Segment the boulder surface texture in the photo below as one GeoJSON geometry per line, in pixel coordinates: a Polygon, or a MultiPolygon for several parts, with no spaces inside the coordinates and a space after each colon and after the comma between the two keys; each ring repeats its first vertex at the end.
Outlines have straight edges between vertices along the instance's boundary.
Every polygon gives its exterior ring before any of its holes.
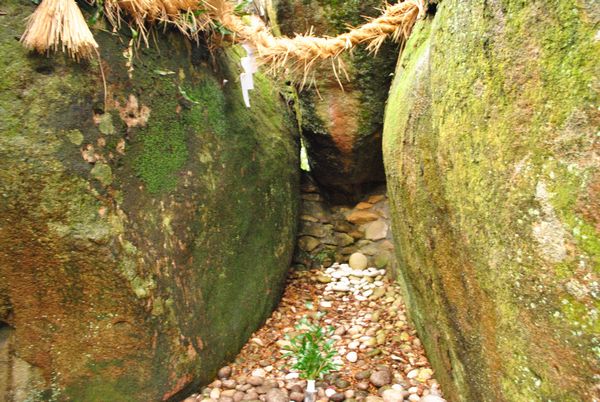
{"type": "Polygon", "coordinates": [[[128,56],[129,31],[116,35],[93,29],[101,49],[101,64],[107,79],[107,105],[105,109],[99,61],[77,63],[58,54],[49,58],[27,53],[17,40],[34,5],[26,0],[3,0],[0,18],[0,267],[0,347],[11,341],[10,354],[0,367],[0,393],[15,400],[150,401],[174,399],[211,378],[226,360],[233,358],[250,335],[268,316],[280,298],[295,239],[299,186],[298,135],[296,125],[274,85],[260,74],[255,75],[255,90],[250,92],[252,108],[245,108],[238,82],[240,50],[233,47],[217,53],[215,59],[177,34],[159,32],[149,48],[133,46],[133,58],[128,56]]]}
{"type": "MultiPolygon", "coordinates": [[[[342,56],[348,77],[338,68],[337,73],[344,88],[339,83],[330,61],[326,62],[311,75],[308,82],[315,85],[302,90],[298,95],[299,105],[298,114],[312,175],[319,184],[324,195],[337,203],[356,203],[368,191],[385,180],[381,148],[384,107],[399,48],[390,41],[385,43],[376,55],[369,54],[362,45],[354,49],[352,57],[342,56]]],[[[315,0],[302,1],[290,0],[275,0],[272,13],[276,15],[281,33],[293,37],[295,33],[306,33],[312,29],[314,35],[335,35],[348,31],[350,26],[357,26],[365,22],[365,16],[378,16],[383,3],[379,0],[351,0],[347,1],[315,0]]]]}
{"type": "Polygon", "coordinates": [[[408,304],[447,398],[453,401],[591,400],[597,379],[599,342],[600,184],[598,145],[599,110],[600,8],[597,2],[584,0],[522,1],[445,0],[430,8],[428,18],[418,24],[398,64],[386,111],[383,145],[397,256],[408,304]]]}

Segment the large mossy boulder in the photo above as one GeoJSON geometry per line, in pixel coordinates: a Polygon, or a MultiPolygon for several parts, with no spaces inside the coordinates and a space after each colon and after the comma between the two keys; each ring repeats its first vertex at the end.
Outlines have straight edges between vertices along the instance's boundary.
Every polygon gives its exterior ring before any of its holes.
{"type": "Polygon", "coordinates": [[[397,254],[409,307],[447,398],[452,401],[580,401],[598,398],[599,345],[600,191],[600,158],[598,145],[600,70],[600,10],[597,2],[568,0],[538,1],[482,1],[442,0],[426,19],[418,24],[399,62],[386,111],[383,145],[397,254]]]}
{"type": "Polygon", "coordinates": [[[0,6],[0,268],[0,326],[4,325],[0,347],[10,341],[10,364],[0,365],[1,392],[10,400],[149,401],[173,399],[212,377],[220,365],[232,358],[278,302],[292,254],[296,228],[299,178],[299,142],[295,122],[274,85],[260,74],[255,76],[255,90],[250,92],[252,108],[245,108],[238,80],[240,51],[235,47],[218,52],[213,60],[202,46],[195,46],[176,34],[152,31],[150,48],[127,46],[131,37],[94,28],[101,50],[101,65],[107,80],[107,101],[105,105],[99,61],[77,63],[57,54],[50,58],[27,53],[17,41],[34,6],[26,0],[6,0],[0,6]]]}
{"type": "MultiPolygon", "coordinates": [[[[362,45],[354,49],[351,58],[345,55],[341,58],[345,66],[348,77],[340,70],[334,71],[329,60],[309,76],[307,85],[299,94],[299,110],[302,133],[312,174],[321,187],[321,192],[335,202],[356,202],[369,190],[385,181],[381,147],[384,108],[398,52],[398,45],[387,41],[376,55],[369,54],[362,45]]],[[[365,16],[378,17],[384,2],[380,0],[273,0],[272,14],[279,24],[276,31],[288,36],[311,31],[318,36],[328,35],[333,36],[348,31],[349,27],[365,23],[365,16]]]]}

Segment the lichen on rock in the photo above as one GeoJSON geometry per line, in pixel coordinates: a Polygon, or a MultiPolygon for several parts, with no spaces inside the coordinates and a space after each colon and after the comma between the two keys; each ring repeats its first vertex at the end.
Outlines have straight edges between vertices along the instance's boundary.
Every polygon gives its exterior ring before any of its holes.
{"type": "Polygon", "coordinates": [[[398,261],[409,306],[444,391],[457,401],[536,400],[589,400],[594,395],[598,368],[598,308],[597,288],[600,233],[592,209],[598,209],[595,183],[599,169],[595,136],[600,121],[597,62],[599,55],[597,8],[585,2],[562,0],[550,2],[469,1],[439,1],[435,14],[418,24],[399,61],[386,110],[384,134],[384,155],[398,261]]]}
{"type": "Polygon", "coordinates": [[[206,58],[206,50],[168,31],[158,35],[155,47],[137,50],[133,72],[129,72],[122,54],[124,46],[116,35],[98,30],[94,32],[101,45],[101,62],[106,76],[109,96],[105,105],[98,61],[78,64],[57,54],[50,58],[27,53],[15,39],[23,30],[24,20],[34,6],[21,0],[3,1],[0,29],[0,111],[0,239],[0,321],[14,327],[15,355],[43,376],[42,394],[55,387],[62,399],[82,401],[175,399],[188,389],[207,381],[226,360],[231,359],[278,302],[292,255],[298,206],[299,154],[297,126],[272,81],[258,74],[252,110],[245,108],[237,83],[240,49],[233,47],[216,52],[214,62],[206,58]],[[178,74],[161,75],[156,71],[174,71],[178,74]]]}

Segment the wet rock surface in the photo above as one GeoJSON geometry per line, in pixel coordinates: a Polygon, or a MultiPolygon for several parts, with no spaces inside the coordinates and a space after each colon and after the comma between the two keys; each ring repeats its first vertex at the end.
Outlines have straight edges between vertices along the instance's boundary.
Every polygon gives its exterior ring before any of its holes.
{"type": "Polygon", "coordinates": [[[220,370],[218,374],[229,373],[227,379],[219,378],[184,401],[224,402],[256,400],[266,402],[303,402],[306,381],[291,369],[291,358],[285,355],[289,342],[286,336],[297,333],[296,325],[303,316],[314,317],[321,312],[320,325],[332,327],[334,344],[337,353],[335,360],[339,365],[339,370],[329,374],[317,382],[317,400],[321,402],[363,401],[368,402],[394,402],[415,401],[444,402],[439,386],[434,376],[421,344],[406,313],[399,287],[388,280],[384,269],[369,267],[363,270],[352,269],[348,264],[335,263],[325,270],[292,271],[285,294],[279,307],[267,321],[264,327],[255,333],[232,364],[220,370]]]}

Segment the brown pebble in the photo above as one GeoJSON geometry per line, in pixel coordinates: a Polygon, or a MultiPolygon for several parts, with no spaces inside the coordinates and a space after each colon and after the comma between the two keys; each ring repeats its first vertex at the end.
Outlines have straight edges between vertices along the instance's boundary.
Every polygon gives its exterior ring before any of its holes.
{"type": "Polygon", "coordinates": [[[232,368],[229,366],[224,366],[218,371],[217,375],[219,379],[229,378],[231,376],[232,372],[232,368]]]}
{"type": "Polygon", "coordinates": [[[269,379],[270,380],[266,380],[263,385],[270,388],[279,388],[279,383],[278,381],[269,379]]]}
{"type": "Polygon", "coordinates": [[[237,384],[235,380],[232,379],[222,380],[222,385],[224,388],[231,389],[235,389],[235,388],[237,384]]]}
{"type": "Polygon", "coordinates": [[[221,388],[222,386],[222,381],[218,380],[216,380],[214,381],[207,386],[210,388],[221,388]]]}
{"type": "Polygon", "coordinates": [[[255,391],[259,394],[265,394],[273,387],[268,387],[264,385],[260,385],[262,386],[255,387],[255,391]]]}
{"type": "Polygon", "coordinates": [[[342,402],[346,399],[344,394],[342,393],[336,393],[329,397],[329,398],[331,401],[336,402],[342,402]]]}
{"type": "Polygon", "coordinates": [[[252,376],[248,378],[247,382],[253,386],[259,386],[263,384],[264,383],[264,379],[260,377],[252,376]]]}

